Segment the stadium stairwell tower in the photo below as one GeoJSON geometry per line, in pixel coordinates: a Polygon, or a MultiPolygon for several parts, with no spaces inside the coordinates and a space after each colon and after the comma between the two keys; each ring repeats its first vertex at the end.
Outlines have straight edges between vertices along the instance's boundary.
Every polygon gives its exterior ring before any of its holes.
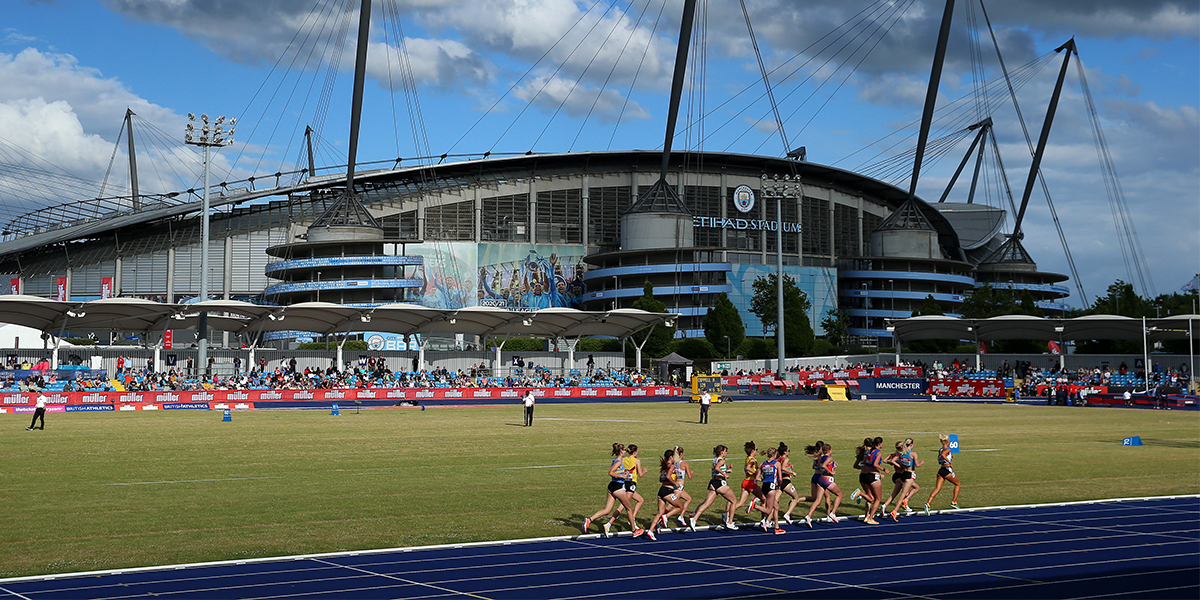
{"type": "Polygon", "coordinates": [[[401,247],[414,240],[386,240],[384,230],[359,199],[354,186],[356,159],[361,117],[372,0],[361,0],[345,190],[330,190],[334,202],[307,227],[306,241],[271,247],[266,251],[272,256],[284,259],[267,265],[267,276],[284,281],[263,291],[269,302],[284,304],[321,300],[351,305],[372,305],[416,299],[412,295],[425,284],[414,272],[423,265],[423,257],[388,254],[385,247],[390,242],[401,247]]]}

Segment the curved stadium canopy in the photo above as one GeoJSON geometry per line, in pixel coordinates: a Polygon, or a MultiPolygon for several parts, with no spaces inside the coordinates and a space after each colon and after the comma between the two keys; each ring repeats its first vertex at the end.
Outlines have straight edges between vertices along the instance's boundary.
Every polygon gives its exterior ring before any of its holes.
{"type": "Polygon", "coordinates": [[[487,307],[468,307],[454,310],[438,309],[409,304],[393,304],[370,307],[359,307],[321,302],[310,302],[284,306],[266,306],[230,300],[213,300],[189,304],[171,304],[133,298],[113,298],[81,302],[61,301],[26,295],[2,295],[0,299],[0,322],[26,326],[56,335],[65,331],[80,333],[135,332],[148,341],[158,341],[166,330],[196,329],[200,311],[208,311],[208,328],[249,335],[273,331],[301,331],[321,335],[374,332],[429,336],[455,334],[507,337],[557,337],[574,338],[588,336],[624,338],[653,325],[670,323],[680,316],[672,313],[652,313],[636,309],[617,309],[609,311],[586,311],[564,308],[553,308],[530,312],[487,307]]]}
{"type": "MultiPolygon", "coordinates": [[[[1054,319],[1020,315],[1008,315],[982,319],[967,319],[936,315],[927,315],[893,321],[894,333],[901,342],[928,339],[981,340],[1026,339],[1069,341],[1111,339],[1140,340],[1143,335],[1143,320],[1115,315],[1092,315],[1068,319],[1054,319]]],[[[1193,314],[1145,320],[1146,334],[1150,341],[1185,338],[1191,335],[1189,327],[1194,326],[1200,333],[1200,315],[1193,314]]]]}

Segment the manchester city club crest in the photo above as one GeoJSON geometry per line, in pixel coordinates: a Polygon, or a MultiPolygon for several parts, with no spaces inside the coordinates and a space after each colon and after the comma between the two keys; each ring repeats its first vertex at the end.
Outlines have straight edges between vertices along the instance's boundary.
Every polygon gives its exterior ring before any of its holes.
{"type": "Polygon", "coordinates": [[[750,186],[742,184],[735,188],[733,198],[734,204],[737,210],[743,214],[748,213],[754,208],[755,202],[755,195],[753,190],[750,186]]]}

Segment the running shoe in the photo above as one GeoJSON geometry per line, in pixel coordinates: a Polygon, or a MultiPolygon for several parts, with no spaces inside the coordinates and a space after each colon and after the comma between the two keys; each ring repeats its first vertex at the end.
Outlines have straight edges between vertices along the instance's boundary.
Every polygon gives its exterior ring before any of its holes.
{"type": "Polygon", "coordinates": [[[747,514],[751,514],[754,509],[756,508],[756,504],[758,503],[758,499],[757,498],[753,498],[748,506],[747,510],[747,514]]]}
{"type": "Polygon", "coordinates": [[[864,521],[865,524],[876,525],[880,524],[875,520],[873,518],[867,517],[864,521]]]}
{"type": "Polygon", "coordinates": [[[927,502],[924,506],[924,511],[926,516],[930,516],[930,506],[927,502]]]}
{"type": "Polygon", "coordinates": [[[783,516],[784,521],[789,525],[793,524],[793,522],[790,514],[786,513],[783,516]]]}
{"type": "Polygon", "coordinates": [[[592,518],[585,518],[585,519],[584,523],[582,527],[582,531],[585,535],[586,534],[592,522],[592,518]]]}
{"type": "Polygon", "coordinates": [[[661,518],[662,523],[663,527],[668,527],[669,523],[668,519],[665,514],[661,518]]]}
{"type": "Polygon", "coordinates": [[[603,524],[603,537],[608,538],[611,533],[611,522],[607,522],[603,524]]]}
{"type": "Polygon", "coordinates": [[[910,516],[914,512],[909,506],[906,502],[905,504],[903,504],[901,508],[906,516],[910,516]]]}
{"type": "Polygon", "coordinates": [[[759,523],[761,529],[765,532],[770,532],[770,529],[765,521],[765,520],[759,523]]]}
{"type": "Polygon", "coordinates": [[[648,538],[649,539],[653,541],[657,541],[656,535],[653,531],[647,530],[645,533],[648,538]]]}
{"type": "Polygon", "coordinates": [[[837,518],[835,514],[829,514],[828,516],[831,522],[837,524],[835,523],[839,523],[839,519],[837,518]]]}
{"type": "Polygon", "coordinates": [[[952,509],[959,509],[959,507],[956,502],[952,502],[950,505],[952,509]]]}
{"type": "Polygon", "coordinates": [[[735,522],[731,521],[726,521],[725,525],[727,529],[735,531],[738,530],[738,526],[735,522]]]}
{"type": "Polygon", "coordinates": [[[851,494],[852,499],[857,503],[855,504],[861,504],[862,499],[860,490],[856,489],[851,494]]]}
{"type": "Polygon", "coordinates": [[[690,530],[694,532],[696,527],[696,522],[697,522],[695,513],[689,517],[688,524],[690,530]]]}
{"type": "Polygon", "coordinates": [[[646,530],[640,528],[633,530],[633,534],[632,537],[636,538],[646,533],[646,530]]]}
{"type": "Polygon", "coordinates": [[[785,530],[780,528],[776,528],[773,533],[777,535],[786,533],[786,531],[785,530]]]}
{"type": "Polygon", "coordinates": [[[682,514],[678,516],[677,515],[677,520],[683,528],[684,527],[688,527],[689,525],[688,521],[686,520],[682,514]]]}
{"type": "Polygon", "coordinates": [[[894,522],[898,522],[898,516],[896,510],[893,510],[887,514],[892,518],[894,522]]]}
{"type": "Polygon", "coordinates": [[[812,522],[810,517],[809,516],[805,516],[804,518],[804,522],[807,527],[811,529],[812,527],[812,522]]]}

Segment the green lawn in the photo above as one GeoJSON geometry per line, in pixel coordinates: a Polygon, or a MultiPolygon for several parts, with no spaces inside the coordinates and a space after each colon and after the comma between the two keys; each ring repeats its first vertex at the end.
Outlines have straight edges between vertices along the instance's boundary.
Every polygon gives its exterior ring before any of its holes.
{"type": "MultiPolygon", "coordinates": [[[[681,403],[538,405],[534,428],[521,428],[521,407],[394,409],[331,416],[325,411],[269,411],[238,413],[226,424],[218,412],[49,414],[45,431],[27,432],[28,415],[0,415],[5,434],[0,435],[0,498],[5,508],[0,529],[0,577],[306,553],[576,534],[583,518],[602,506],[611,442],[637,443],[648,467],[671,445],[685,446],[698,474],[688,489],[702,498],[712,446],[730,445],[730,456],[740,464],[742,443],[752,439],[762,448],[786,440],[805,483],[807,462],[799,449],[820,438],[831,443],[841,467],[838,480],[848,494],[858,477],[851,469],[853,448],[867,435],[885,437],[887,449],[897,440],[912,435],[923,458],[932,464],[938,431],[958,434],[964,452],[954,460],[963,484],[960,506],[973,506],[1200,493],[1200,416],[1198,412],[936,403],[838,402],[743,402],[713,406],[710,425],[696,425],[697,406],[681,403]],[[1145,447],[1121,447],[1120,439],[1140,434],[1145,447]]],[[[935,466],[927,463],[918,480],[931,485],[935,466]]],[[[858,516],[863,511],[850,503],[840,513],[858,516]]],[[[951,496],[944,492],[935,503],[945,508],[951,496]]]]}

